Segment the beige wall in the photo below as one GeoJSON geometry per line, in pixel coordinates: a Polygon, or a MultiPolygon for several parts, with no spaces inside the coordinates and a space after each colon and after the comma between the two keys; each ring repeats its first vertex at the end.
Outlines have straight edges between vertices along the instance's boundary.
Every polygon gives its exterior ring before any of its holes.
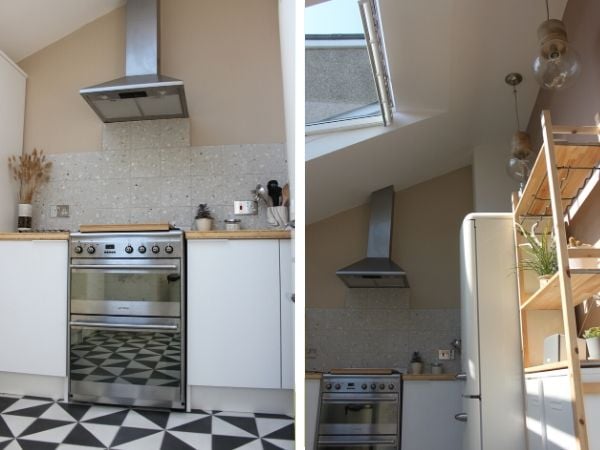
{"type": "MultiPolygon", "coordinates": [[[[473,210],[473,200],[471,167],[466,167],[395,193],[394,234],[392,240],[392,259],[407,271],[411,290],[411,308],[419,309],[432,308],[452,308],[460,306],[459,282],[459,230],[463,217],[473,210]]],[[[364,205],[346,211],[319,222],[309,225],[306,230],[306,307],[341,308],[344,304],[344,295],[347,289],[335,275],[335,270],[365,257],[369,215],[369,205],[364,205]]]]}
{"type": "MultiPolygon", "coordinates": [[[[278,26],[277,0],[255,0],[250,2],[235,0],[166,0],[161,2],[161,71],[166,75],[184,80],[191,119],[192,145],[207,145],[284,142],[283,101],[278,26]]],[[[120,8],[85,26],[57,42],[19,62],[24,71],[29,74],[26,110],[24,147],[27,152],[34,147],[43,148],[49,153],[99,150],[102,123],[78,94],[80,88],[124,76],[125,8],[120,8]]]]}

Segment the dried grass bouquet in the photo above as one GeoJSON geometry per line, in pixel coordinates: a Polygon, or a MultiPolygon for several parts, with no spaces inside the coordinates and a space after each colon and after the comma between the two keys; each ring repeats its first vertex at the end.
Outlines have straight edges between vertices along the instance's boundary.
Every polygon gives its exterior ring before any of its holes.
{"type": "Polygon", "coordinates": [[[35,147],[31,154],[24,154],[18,157],[12,156],[8,158],[8,164],[9,170],[13,179],[20,183],[19,196],[19,202],[27,204],[32,202],[34,196],[39,187],[49,180],[49,174],[52,164],[51,162],[47,162],[43,150],[38,151],[35,147]]]}

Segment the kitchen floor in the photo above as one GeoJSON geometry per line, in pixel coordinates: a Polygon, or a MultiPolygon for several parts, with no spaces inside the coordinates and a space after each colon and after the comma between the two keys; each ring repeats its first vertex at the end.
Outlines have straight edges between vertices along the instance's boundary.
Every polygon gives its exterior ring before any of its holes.
{"type": "Polygon", "coordinates": [[[0,399],[0,450],[92,449],[155,450],[226,450],[241,449],[258,450],[293,449],[294,437],[293,419],[287,416],[277,415],[195,410],[191,413],[109,406],[74,404],[68,404],[38,397],[17,397],[2,395],[0,399]]]}

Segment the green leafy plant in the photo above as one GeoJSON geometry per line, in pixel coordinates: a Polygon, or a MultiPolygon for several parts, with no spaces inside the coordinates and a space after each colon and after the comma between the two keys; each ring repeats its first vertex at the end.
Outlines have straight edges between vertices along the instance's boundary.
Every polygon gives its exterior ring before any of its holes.
{"type": "Polygon", "coordinates": [[[600,337],[600,327],[592,327],[584,331],[583,336],[586,339],[600,337]]]}
{"type": "Polygon", "coordinates": [[[536,222],[528,233],[520,224],[515,224],[527,242],[520,244],[525,250],[529,257],[522,260],[519,265],[519,269],[524,270],[531,270],[535,272],[540,276],[552,275],[558,271],[558,266],[556,248],[552,234],[547,227],[540,235],[535,234],[536,222]]]}
{"type": "Polygon", "coordinates": [[[210,209],[207,204],[199,204],[196,215],[195,219],[213,219],[210,209]]]}

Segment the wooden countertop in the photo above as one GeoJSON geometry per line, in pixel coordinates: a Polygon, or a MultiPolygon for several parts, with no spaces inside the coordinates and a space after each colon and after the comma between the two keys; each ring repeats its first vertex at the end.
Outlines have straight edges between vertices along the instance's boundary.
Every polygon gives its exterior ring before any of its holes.
{"type": "Polygon", "coordinates": [[[213,230],[211,231],[186,231],[185,234],[186,239],[190,240],[207,239],[291,239],[291,231],[283,230],[243,230],[235,231],[213,230]]]}
{"type": "Polygon", "coordinates": [[[320,372],[305,372],[305,379],[308,380],[320,380],[322,377],[322,373],[320,372]]]}
{"type": "Polygon", "coordinates": [[[21,233],[15,232],[0,232],[0,241],[11,241],[34,240],[69,240],[69,232],[25,232],[21,233]]]}
{"type": "Polygon", "coordinates": [[[423,374],[405,374],[401,377],[405,381],[452,381],[456,380],[456,373],[445,373],[437,375],[429,373],[425,373],[423,374]]]}

